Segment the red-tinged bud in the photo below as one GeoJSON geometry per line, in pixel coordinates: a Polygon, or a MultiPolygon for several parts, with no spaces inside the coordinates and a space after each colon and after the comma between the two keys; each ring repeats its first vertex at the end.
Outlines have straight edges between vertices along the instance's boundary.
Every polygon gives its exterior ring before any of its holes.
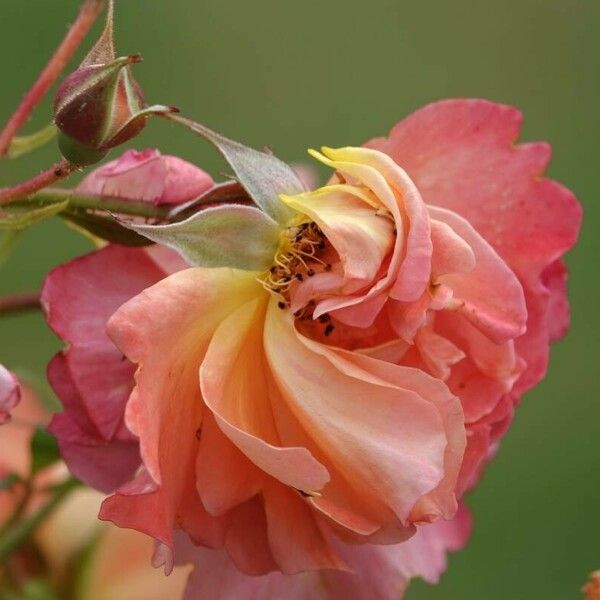
{"type": "Polygon", "coordinates": [[[93,164],[102,159],[110,149],[127,141],[140,133],[149,115],[175,111],[172,107],[158,105],[146,106],[142,91],[131,73],[131,65],[142,60],[139,54],[117,58],[114,51],[113,34],[113,2],[110,1],[106,26],[100,38],[78,69],[66,78],[56,94],[54,106],[55,122],[60,131],[58,141],[61,152],[68,161],[81,166],[93,164]]]}

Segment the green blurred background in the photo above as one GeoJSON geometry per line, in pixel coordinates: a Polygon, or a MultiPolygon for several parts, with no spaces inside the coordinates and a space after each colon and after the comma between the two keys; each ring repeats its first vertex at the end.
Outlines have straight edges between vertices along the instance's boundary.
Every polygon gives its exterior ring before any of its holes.
{"type": "MultiPolygon", "coordinates": [[[[569,337],[553,349],[549,377],[526,397],[498,457],[469,501],[474,513],[475,530],[467,549],[450,558],[450,567],[437,588],[416,582],[408,599],[577,599],[588,571],[600,568],[600,409],[597,357],[600,328],[598,264],[600,257],[600,209],[596,198],[600,152],[600,2],[596,0],[367,0],[244,1],[240,0],[118,0],[117,40],[120,53],[143,52],[146,61],[135,70],[149,101],[179,105],[185,113],[254,146],[268,145],[287,161],[307,161],[306,147],[355,144],[388,131],[392,124],[421,105],[440,98],[474,95],[516,105],[525,113],[524,140],[548,139],[555,149],[550,174],[573,189],[585,206],[585,223],[580,245],[569,257],[573,322],[569,337]]],[[[77,0],[1,0],[0,15],[0,121],[7,118],[78,10],[77,0]]],[[[36,226],[20,237],[14,254],[0,274],[1,293],[38,288],[47,269],[89,249],[87,242],[57,220],[36,226]]],[[[34,381],[45,392],[44,365],[59,345],[37,314],[0,319],[0,361],[34,381]]],[[[165,152],[179,154],[218,174],[224,167],[209,146],[184,131],[157,120],[136,141],[136,147],[158,146],[165,152]]],[[[57,153],[52,146],[16,162],[0,162],[0,186],[24,178],[51,163],[57,153]]],[[[46,101],[28,127],[30,131],[48,121],[50,106],[46,101]]]]}

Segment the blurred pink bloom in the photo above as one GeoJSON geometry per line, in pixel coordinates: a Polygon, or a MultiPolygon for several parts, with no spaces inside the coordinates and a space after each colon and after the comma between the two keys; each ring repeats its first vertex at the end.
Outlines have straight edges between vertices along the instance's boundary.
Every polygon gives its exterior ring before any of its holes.
{"type": "Polygon", "coordinates": [[[397,598],[414,575],[435,582],[445,567],[445,550],[460,548],[468,535],[468,517],[456,500],[475,483],[511,420],[515,403],[545,372],[549,343],[567,331],[568,313],[561,256],[576,242],[581,211],[571,192],[541,175],[550,155],[545,144],[514,145],[521,119],[515,109],[478,100],[433,103],[397,125],[388,138],[368,143],[385,153],[363,148],[324,149],[317,157],[337,172],[328,187],[282,199],[297,215],[284,231],[273,267],[264,273],[221,268],[183,268],[154,251],[107,248],[54,270],[45,284],[44,301],[52,327],[71,345],[51,366],[50,378],[66,409],[52,424],[67,460],[80,475],[111,489],[139,465],[133,450],[138,439],[142,463],[134,478],[103,503],[102,518],[146,533],[162,543],[156,564],[183,559],[172,531],[183,530],[195,545],[215,549],[198,553],[188,598],[210,598],[214,593],[211,574],[233,586],[225,597],[293,597],[302,598],[347,596],[397,598]],[[128,443],[131,462],[121,471],[102,444],[128,443]],[[110,337],[131,363],[124,359],[102,332],[107,320],[110,337]],[[65,452],[70,442],[92,451],[65,452]],[[297,573],[321,570],[321,577],[297,573]],[[231,576],[231,563],[241,574],[231,576]]]}
{"type": "Polygon", "coordinates": [[[11,412],[19,402],[21,393],[19,383],[15,375],[6,369],[4,366],[0,364],[0,425],[6,423],[10,418],[10,414],[11,412]]]}
{"type": "MultiPolygon", "coordinates": [[[[161,600],[180,597],[183,592],[187,577],[187,569],[177,569],[168,579],[150,566],[153,549],[152,541],[139,533],[107,526],[96,519],[103,495],[90,489],[78,488],[41,525],[34,533],[32,544],[40,554],[47,570],[41,573],[35,562],[33,572],[28,574],[28,561],[19,561],[19,551],[4,563],[3,567],[10,570],[15,567],[14,575],[24,580],[28,577],[46,577],[60,587],[65,579],[74,575],[72,568],[81,553],[86,553],[85,576],[80,578],[78,592],[88,600],[128,600],[132,598],[143,598],[149,600],[161,600]]],[[[31,471],[30,443],[36,426],[46,426],[48,414],[35,395],[25,386],[22,401],[13,411],[14,418],[0,430],[0,480],[10,474],[17,474],[23,479],[29,478],[31,471]]],[[[47,499],[47,486],[63,482],[69,475],[63,464],[55,464],[36,474],[32,482],[33,488],[24,516],[40,507],[47,499]]],[[[0,490],[0,528],[4,524],[24,497],[25,489],[21,483],[16,483],[6,489],[0,490]]],[[[3,575],[0,571],[0,587],[2,590],[3,575]]]]}
{"type": "Polygon", "coordinates": [[[102,166],[92,172],[77,186],[76,191],[82,194],[100,195],[161,204],[180,204],[194,199],[212,187],[214,183],[210,175],[193,165],[177,157],[165,155],[154,149],[141,150],[127,150],[121,157],[102,166]]]}

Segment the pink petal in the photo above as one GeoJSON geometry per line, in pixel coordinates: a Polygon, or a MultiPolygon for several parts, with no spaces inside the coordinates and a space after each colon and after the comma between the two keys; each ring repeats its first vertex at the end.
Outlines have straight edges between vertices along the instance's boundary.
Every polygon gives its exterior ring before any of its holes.
{"type": "MultiPolygon", "coordinates": [[[[367,145],[387,153],[406,170],[421,192],[426,203],[450,209],[468,220],[517,274],[525,290],[528,314],[527,331],[517,342],[517,350],[527,362],[527,369],[517,384],[519,394],[536,384],[544,375],[548,357],[548,343],[555,335],[550,302],[555,306],[566,305],[565,288],[549,285],[544,275],[545,270],[573,246],[577,238],[581,221],[581,208],[571,192],[559,184],[542,176],[550,157],[550,147],[544,143],[514,145],[520,130],[522,117],[516,109],[482,100],[448,100],[426,106],[399,123],[391,131],[389,137],[373,140],[367,145]]],[[[564,307],[561,323],[566,327],[564,307]]]]}
{"type": "Polygon", "coordinates": [[[326,569],[341,569],[346,568],[320,530],[315,514],[297,491],[276,483],[272,483],[264,489],[265,509],[267,520],[269,545],[281,572],[288,575],[311,570],[326,569]]]}
{"type": "Polygon", "coordinates": [[[290,576],[274,573],[258,577],[248,577],[238,571],[224,552],[190,548],[188,552],[189,559],[194,561],[194,570],[186,588],[185,600],[209,600],[215,597],[240,600],[276,599],[283,598],[289,600],[396,600],[402,598],[411,578],[420,576],[430,583],[436,583],[446,567],[446,552],[459,550],[467,541],[471,529],[470,516],[466,508],[461,507],[456,517],[451,521],[442,521],[421,527],[416,535],[407,542],[400,544],[383,546],[369,545],[347,545],[335,540],[336,548],[352,568],[353,572],[327,570],[290,576]]]}
{"type": "Polygon", "coordinates": [[[524,334],[527,313],[521,284],[507,265],[465,219],[450,211],[435,207],[428,207],[433,218],[446,224],[469,245],[474,254],[475,268],[467,273],[452,273],[441,276],[437,279],[453,291],[453,302],[457,307],[457,311],[462,314],[494,341],[499,344],[524,334]]]}
{"type": "Polygon", "coordinates": [[[267,523],[264,508],[258,497],[237,508],[234,514],[226,535],[225,547],[232,561],[238,569],[248,575],[263,575],[278,568],[269,545],[267,534],[267,523]]]}
{"type": "Polygon", "coordinates": [[[10,414],[19,402],[21,394],[19,383],[15,375],[9,371],[2,365],[0,363],[0,425],[6,423],[10,418],[10,414]]]}
{"type": "Polygon", "coordinates": [[[259,469],[230,441],[217,425],[214,418],[210,415],[205,415],[202,426],[200,442],[196,463],[196,482],[199,495],[205,508],[211,515],[218,516],[226,513],[234,507],[247,501],[257,494],[260,490],[263,476],[259,469]],[[228,474],[225,478],[222,473],[228,474]]]}
{"type": "Polygon", "coordinates": [[[91,173],[75,188],[79,193],[109,196],[138,201],[145,201],[157,204],[177,204],[189,201],[197,197],[214,185],[212,178],[205,172],[191,164],[175,156],[163,156],[158,150],[148,149],[142,151],[128,150],[121,157],[102,166],[91,173]]]}

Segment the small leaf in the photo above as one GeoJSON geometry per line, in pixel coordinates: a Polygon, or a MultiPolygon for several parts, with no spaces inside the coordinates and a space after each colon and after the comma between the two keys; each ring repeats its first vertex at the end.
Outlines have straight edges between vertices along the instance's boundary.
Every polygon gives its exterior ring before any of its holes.
{"type": "Polygon", "coordinates": [[[9,231],[0,232],[0,269],[7,262],[12,252],[19,235],[19,232],[16,230],[7,230],[9,231]]]}
{"type": "Polygon", "coordinates": [[[279,243],[280,229],[274,221],[256,208],[239,205],[223,205],[208,208],[183,221],[166,225],[140,225],[127,223],[126,226],[154,241],[172,248],[194,265],[206,267],[231,267],[249,270],[262,270],[271,264],[279,243]]]}
{"type": "Polygon", "coordinates": [[[175,114],[166,114],[166,118],[183,125],[206,139],[215,145],[232,168],[237,178],[258,206],[276,221],[281,224],[287,224],[295,213],[279,200],[279,194],[294,195],[307,191],[291,167],[273,155],[265,153],[243,145],[211,130],[203,125],[175,114]]]}
{"type": "Polygon", "coordinates": [[[82,211],[69,211],[62,212],[62,217],[66,220],[76,225],[80,228],[106,241],[129,247],[140,247],[147,246],[151,244],[147,237],[140,235],[113,218],[94,214],[82,211]]]}
{"type": "Polygon", "coordinates": [[[33,436],[31,443],[32,466],[31,467],[32,475],[48,466],[60,460],[60,454],[57,442],[51,434],[41,427],[37,427],[33,436]]]}
{"type": "Polygon", "coordinates": [[[56,125],[52,121],[50,124],[35,133],[25,136],[14,137],[7,151],[7,157],[11,159],[15,159],[23,155],[33,151],[41,147],[56,137],[57,131],[56,125]]]}
{"type": "Polygon", "coordinates": [[[0,208],[0,230],[19,230],[24,229],[40,221],[55,215],[67,208],[69,200],[50,204],[42,207],[37,206],[34,208],[29,204],[22,204],[18,206],[8,205],[0,208]]]}

